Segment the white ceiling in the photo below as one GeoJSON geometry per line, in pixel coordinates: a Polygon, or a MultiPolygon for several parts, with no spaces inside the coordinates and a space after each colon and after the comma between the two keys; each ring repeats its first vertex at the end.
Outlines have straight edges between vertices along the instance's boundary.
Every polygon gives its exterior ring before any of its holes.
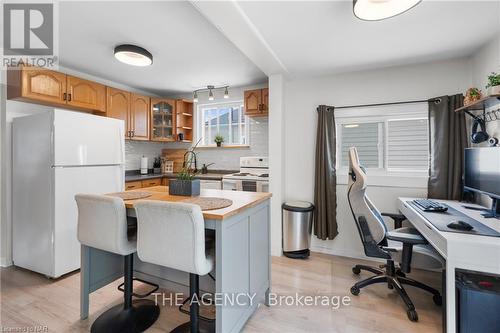
{"type": "Polygon", "coordinates": [[[166,95],[189,91],[211,84],[216,85],[229,84],[233,86],[240,86],[263,82],[268,78],[188,2],[130,2],[126,1],[114,2],[59,2],[59,56],[61,65],[73,69],[160,95],[166,95]],[[153,54],[154,62],[151,67],[134,67],[118,62],[113,55],[115,45],[129,43],[144,47],[153,54]]]}
{"type": "Polygon", "coordinates": [[[103,78],[162,95],[167,95],[190,91],[210,84],[240,86],[263,82],[267,79],[264,73],[271,74],[279,70],[293,77],[319,75],[423,62],[469,55],[479,46],[500,33],[500,0],[480,1],[440,1],[424,0],[421,4],[404,14],[384,21],[372,22],[361,21],[353,16],[351,0],[305,1],[256,1],[198,2],[174,1],[132,2],[128,1],[104,2],[60,2],[59,51],[61,65],[103,78]],[[148,49],[155,57],[151,67],[135,67],[123,64],[113,58],[113,47],[122,43],[133,43],[148,49]]]}
{"type": "Polygon", "coordinates": [[[425,0],[416,7],[402,15],[386,20],[374,22],[361,21],[353,16],[351,0],[338,1],[299,1],[289,2],[271,1],[267,2],[247,1],[237,1],[240,7],[271,50],[292,76],[316,75],[422,62],[464,56],[472,53],[474,49],[500,33],[500,0],[480,1],[439,1],[425,0]]]}

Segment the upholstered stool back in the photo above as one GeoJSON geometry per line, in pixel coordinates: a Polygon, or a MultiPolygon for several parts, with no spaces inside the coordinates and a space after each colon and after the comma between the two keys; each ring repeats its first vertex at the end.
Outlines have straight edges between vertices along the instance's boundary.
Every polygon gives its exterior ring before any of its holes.
{"type": "Polygon", "coordinates": [[[136,242],[127,240],[127,226],[126,209],[122,199],[108,196],[88,194],[77,194],[75,197],[78,208],[78,239],[80,243],[91,247],[118,254],[126,256],[136,251],[136,242]]]}
{"type": "Polygon", "coordinates": [[[210,272],[212,268],[212,260],[207,259],[205,252],[205,227],[203,215],[199,206],[187,203],[177,203],[145,200],[137,202],[134,206],[137,214],[137,251],[139,258],[143,261],[199,275],[204,275],[210,272]]]}

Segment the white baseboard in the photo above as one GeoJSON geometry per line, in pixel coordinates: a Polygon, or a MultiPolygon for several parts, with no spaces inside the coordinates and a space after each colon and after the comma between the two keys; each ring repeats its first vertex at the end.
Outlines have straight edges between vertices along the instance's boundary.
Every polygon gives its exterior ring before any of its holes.
{"type": "Polygon", "coordinates": [[[6,259],[8,258],[1,257],[0,260],[0,267],[8,267],[13,265],[13,263],[11,259],[6,259]]]}
{"type": "Polygon", "coordinates": [[[313,252],[326,254],[345,257],[364,260],[380,262],[385,263],[385,260],[381,259],[368,257],[361,253],[356,252],[352,251],[338,250],[332,250],[331,248],[318,246],[311,246],[310,250],[313,252]]]}

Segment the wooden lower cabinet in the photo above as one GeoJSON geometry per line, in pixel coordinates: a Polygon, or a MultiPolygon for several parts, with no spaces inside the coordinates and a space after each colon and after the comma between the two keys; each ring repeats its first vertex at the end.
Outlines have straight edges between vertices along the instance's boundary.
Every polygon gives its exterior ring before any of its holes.
{"type": "Polygon", "coordinates": [[[160,178],[154,178],[156,179],[143,180],[142,182],[142,186],[143,188],[147,187],[160,186],[162,183],[162,179],[160,178]]]}
{"type": "Polygon", "coordinates": [[[125,183],[125,189],[126,191],[131,190],[156,186],[159,186],[163,184],[163,180],[166,179],[168,184],[168,179],[165,177],[160,177],[162,178],[157,178],[144,180],[140,181],[141,180],[135,181],[130,181],[125,183]]]}
{"type": "Polygon", "coordinates": [[[142,182],[140,181],[133,181],[129,182],[126,182],[125,185],[125,190],[132,190],[142,188],[142,182]]]}

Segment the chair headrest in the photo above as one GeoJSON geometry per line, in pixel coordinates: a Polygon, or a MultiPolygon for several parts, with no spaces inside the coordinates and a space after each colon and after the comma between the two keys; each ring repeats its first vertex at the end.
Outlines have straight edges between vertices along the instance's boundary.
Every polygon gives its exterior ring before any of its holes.
{"type": "Polygon", "coordinates": [[[361,189],[366,188],[367,184],[367,178],[365,169],[360,165],[357,150],[354,146],[349,149],[349,184],[356,183],[357,187],[361,189]]]}

